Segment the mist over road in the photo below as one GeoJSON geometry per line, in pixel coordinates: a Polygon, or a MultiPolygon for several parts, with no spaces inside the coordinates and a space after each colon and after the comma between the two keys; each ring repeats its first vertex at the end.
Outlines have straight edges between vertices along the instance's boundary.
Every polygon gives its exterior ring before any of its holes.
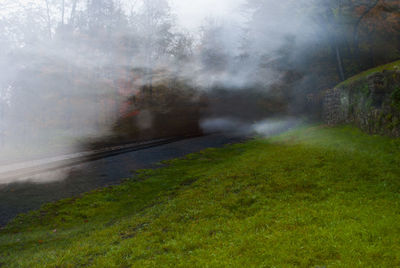
{"type": "Polygon", "coordinates": [[[39,181],[42,175],[44,181],[49,181],[54,180],[66,174],[64,179],[57,181],[39,183],[31,182],[16,183],[0,186],[0,225],[4,225],[9,221],[19,214],[40,208],[43,204],[78,195],[95,189],[100,187],[104,187],[121,183],[124,178],[132,177],[133,171],[140,169],[153,168],[159,167],[158,163],[162,161],[185,156],[185,155],[208,148],[215,147],[220,147],[226,144],[238,142],[244,139],[242,138],[219,134],[211,135],[183,140],[164,145],[105,158],[91,162],[60,170],[35,176],[35,181],[39,181]]]}

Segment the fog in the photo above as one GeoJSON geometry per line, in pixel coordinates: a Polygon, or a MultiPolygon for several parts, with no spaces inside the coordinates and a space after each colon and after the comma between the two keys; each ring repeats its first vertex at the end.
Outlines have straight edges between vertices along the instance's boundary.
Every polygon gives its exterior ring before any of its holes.
{"type": "Polygon", "coordinates": [[[274,118],[270,118],[255,122],[251,123],[234,118],[208,118],[201,121],[201,126],[203,130],[207,133],[212,133],[216,132],[221,133],[228,133],[228,134],[240,137],[250,137],[256,135],[264,137],[267,137],[278,134],[291,129],[299,125],[303,122],[301,118],[284,117],[274,118]]]}
{"type": "Polygon", "coordinates": [[[196,0],[192,1],[178,0],[174,0],[170,2],[170,3],[173,10],[176,15],[178,25],[189,30],[189,31],[196,32],[203,24],[206,19],[211,17],[221,19],[219,20],[232,21],[243,22],[245,19],[245,14],[243,13],[246,2],[245,0],[222,0],[218,1],[208,0],[196,0]]]}
{"type": "Polygon", "coordinates": [[[178,134],[178,129],[191,125],[177,126],[175,121],[186,121],[175,115],[182,114],[181,107],[202,107],[189,112],[206,132],[233,129],[240,133],[269,133],[273,129],[280,129],[283,122],[294,122],[301,113],[310,108],[304,99],[315,89],[331,86],[338,81],[336,57],[347,30],[337,30],[329,12],[336,7],[333,0],[329,5],[323,0],[304,1],[286,0],[279,1],[261,0],[188,1],[184,0],[87,0],[5,0],[0,3],[0,162],[4,164],[80,151],[82,144],[105,137],[126,137],[135,130],[142,133],[130,138],[150,139],[162,135],[153,134],[166,126],[156,126],[162,115],[168,115],[168,125],[176,131],[165,132],[165,136],[178,134]],[[315,87],[319,70],[325,68],[331,74],[320,88],[315,87]],[[314,64],[316,60],[328,63],[321,67],[314,64]]]}

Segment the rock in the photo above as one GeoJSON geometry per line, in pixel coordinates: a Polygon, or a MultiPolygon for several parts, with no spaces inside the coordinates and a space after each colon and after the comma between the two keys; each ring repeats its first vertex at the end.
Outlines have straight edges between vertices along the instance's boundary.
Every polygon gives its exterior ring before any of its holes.
{"type": "Polygon", "coordinates": [[[398,90],[400,93],[400,70],[377,72],[340,86],[326,91],[323,102],[323,119],[329,125],[335,125],[349,123],[357,126],[368,133],[375,134],[382,134],[396,137],[400,137],[400,102],[395,97],[398,90]]]}

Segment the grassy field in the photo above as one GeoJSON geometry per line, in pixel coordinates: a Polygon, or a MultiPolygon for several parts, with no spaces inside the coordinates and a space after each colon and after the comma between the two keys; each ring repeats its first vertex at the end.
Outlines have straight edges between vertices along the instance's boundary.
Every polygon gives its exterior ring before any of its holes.
{"type": "Polygon", "coordinates": [[[128,180],[122,185],[91,192],[78,198],[65,200],[45,206],[39,211],[19,217],[0,233],[0,263],[5,267],[228,267],[400,267],[400,140],[365,135],[350,127],[333,128],[317,127],[305,127],[271,139],[259,139],[218,149],[211,149],[176,160],[169,161],[167,166],[154,170],[141,171],[135,179],[128,180]]]}

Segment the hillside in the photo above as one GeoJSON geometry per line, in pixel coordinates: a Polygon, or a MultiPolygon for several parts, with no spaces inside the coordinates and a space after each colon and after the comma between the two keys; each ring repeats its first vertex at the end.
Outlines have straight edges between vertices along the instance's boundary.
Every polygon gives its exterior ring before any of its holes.
{"type": "Polygon", "coordinates": [[[353,76],[339,84],[337,87],[338,87],[350,84],[356,81],[367,77],[372,74],[385,71],[400,71],[400,60],[393,62],[383,65],[378,66],[374,68],[369,69],[354,76],[353,76]]]}
{"type": "Polygon", "coordinates": [[[301,267],[394,267],[400,264],[400,230],[397,225],[400,220],[400,140],[366,135],[350,127],[333,128],[317,127],[305,127],[271,139],[257,139],[219,149],[211,149],[172,161],[160,169],[142,171],[134,178],[121,185],[92,192],[79,197],[50,204],[28,215],[22,215],[0,232],[0,266],[9,267],[185,267],[248,267],[252,266],[301,267]]]}
{"type": "Polygon", "coordinates": [[[350,124],[358,127],[364,131],[371,134],[378,134],[396,137],[400,137],[400,60],[392,63],[374,68],[366,71],[347,80],[326,92],[323,106],[324,110],[324,119],[329,125],[350,124]]]}

